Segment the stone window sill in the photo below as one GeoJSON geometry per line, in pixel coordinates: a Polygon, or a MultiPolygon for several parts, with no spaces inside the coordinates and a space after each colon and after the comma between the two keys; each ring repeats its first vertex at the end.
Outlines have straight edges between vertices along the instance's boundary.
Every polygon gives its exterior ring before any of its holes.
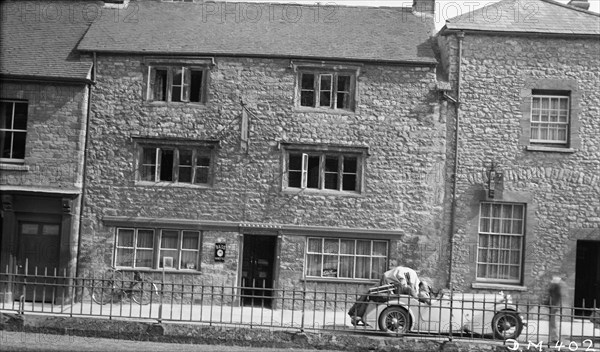
{"type": "Polygon", "coordinates": [[[317,113],[324,114],[341,115],[345,115],[352,116],[357,114],[356,111],[340,109],[322,108],[302,106],[296,106],[293,111],[299,113],[317,113]]]}
{"type": "Polygon", "coordinates": [[[305,188],[307,189],[295,188],[284,188],[281,193],[288,194],[304,194],[314,196],[326,196],[349,197],[354,197],[358,198],[363,197],[362,193],[347,191],[323,190],[317,189],[311,189],[305,188]]]}
{"type": "Polygon", "coordinates": [[[29,166],[27,165],[20,164],[16,164],[0,163],[0,170],[15,171],[24,171],[26,172],[30,170],[29,166]]]}
{"type": "Polygon", "coordinates": [[[208,189],[213,188],[209,185],[191,184],[186,183],[166,182],[159,182],[141,181],[135,182],[135,186],[152,187],[176,188],[183,188],[204,189],[208,189]]]}
{"type": "Polygon", "coordinates": [[[481,282],[476,282],[471,285],[473,289],[485,289],[503,291],[519,291],[523,292],[528,290],[529,289],[525,286],[506,284],[487,283],[481,282]]]}
{"type": "Polygon", "coordinates": [[[526,147],[527,152],[528,151],[551,152],[562,153],[574,153],[576,149],[570,148],[566,148],[554,147],[542,146],[530,145],[526,147]]]}

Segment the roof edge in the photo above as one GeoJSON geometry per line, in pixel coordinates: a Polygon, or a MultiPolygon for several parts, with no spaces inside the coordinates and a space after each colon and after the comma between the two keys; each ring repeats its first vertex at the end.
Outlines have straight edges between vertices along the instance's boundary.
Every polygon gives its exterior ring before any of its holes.
{"type": "Polygon", "coordinates": [[[466,29],[456,28],[448,28],[445,25],[440,31],[440,35],[445,36],[460,32],[463,32],[467,34],[496,35],[505,35],[528,36],[558,37],[573,38],[595,38],[600,37],[600,33],[596,34],[573,33],[555,32],[520,31],[516,31],[486,30],[466,29]]]}
{"type": "Polygon", "coordinates": [[[26,75],[8,74],[0,73],[0,79],[7,81],[20,81],[40,83],[58,83],[71,84],[75,83],[84,84],[95,84],[92,80],[88,78],[69,77],[47,76],[26,75]]]}
{"type": "Polygon", "coordinates": [[[572,10],[581,12],[598,17],[600,17],[600,14],[589,10],[584,10],[584,9],[566,4],[561,3],[554,0],[538,0],[551,4],[556,5],[572,10]]]}
{"type": "Polygon", "coordinates": [[[216,57],[232,57],[263,58],[286,59],[314,60],[352,62],[378,63],[394,65],[428,66],[434,66],[438,64],[437,59],[433,57],[421,60],[393,60],[371,59],[348,58],[342,57],[323,57],[309,56],[257,54],[237,53],[196,53],[184,52],[140,51],[118,50],[110,50],[84,49],[78,48],[79,51],[84,52],[122,54],[154,55],[163,56],[201,56],[205,57],[209,56],[216,57]]]}

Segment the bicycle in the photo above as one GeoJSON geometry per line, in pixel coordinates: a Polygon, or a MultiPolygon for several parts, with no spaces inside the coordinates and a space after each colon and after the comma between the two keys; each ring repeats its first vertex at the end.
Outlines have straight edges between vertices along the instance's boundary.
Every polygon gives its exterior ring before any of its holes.
{"type": "Polygon", "coordinates": [[[94,302],[101,305],[109,303],[114,303],[120,300],[125,296],[129,298],[138,304],[145,305],[157,300],[153,296],[158,295],[158,291],[157,287],[149,278],[144,278],[139,271],[133,271],[133,280],[124,280],[122,271],[117,269],[112,268],[105,272],[102,278],[92,279],[91,297],[94,302]],[[100,285],[93,285],[99,282],[100,285]]]}

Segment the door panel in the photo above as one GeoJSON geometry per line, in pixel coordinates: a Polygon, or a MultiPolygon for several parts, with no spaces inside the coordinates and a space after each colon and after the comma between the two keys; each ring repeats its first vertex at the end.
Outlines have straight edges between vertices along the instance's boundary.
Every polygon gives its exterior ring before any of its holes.
{"type": "Polygon", "coordinates": [[[251,235],[244,235],[242,266],[242,301],[242,305],[249,305],[266,307],[270,308],[272,305],[272,296],[274,265],[276,242],[277,236],[251,235]]]}
{"type": "Polygon", "coordinates": [[[19,273],[25,273],[25,269],[27,269],[26,275],[35,275],[20,278],[18,285],[16,299],[24,293],[26,301],[41,301],[50,302],[57,298],[55,289],[56,279],[49,277],[35,277],[38,276],[53,276],[58,274],[59,262],[60,230],[60,223],[47,223],[28,221],[19,222],[19,246],[17,262],[19,266],[19,273]]]}

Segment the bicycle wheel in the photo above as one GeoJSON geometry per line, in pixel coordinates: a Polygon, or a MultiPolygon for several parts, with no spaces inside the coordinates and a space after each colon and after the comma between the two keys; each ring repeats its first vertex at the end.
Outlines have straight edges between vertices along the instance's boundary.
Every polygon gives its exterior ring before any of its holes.
{"type": "Polygon", "coordinates": [[[92,279],[92,283],[91,294],[92,300],[98,304],[104,305],[110,302],[115,302],[121,290],[122,282],[122,273],[118,271],[114,270],[110,270],[105,272],[102,277],[92,279]]]}
{"type": "Polygon", "coordinates": [[[133,301],[141,305],[145,305],[156,301],[157,297],[157,286],[152,282],[146,279],[136,282],[131,289],[131,297],[133,301]]]}

